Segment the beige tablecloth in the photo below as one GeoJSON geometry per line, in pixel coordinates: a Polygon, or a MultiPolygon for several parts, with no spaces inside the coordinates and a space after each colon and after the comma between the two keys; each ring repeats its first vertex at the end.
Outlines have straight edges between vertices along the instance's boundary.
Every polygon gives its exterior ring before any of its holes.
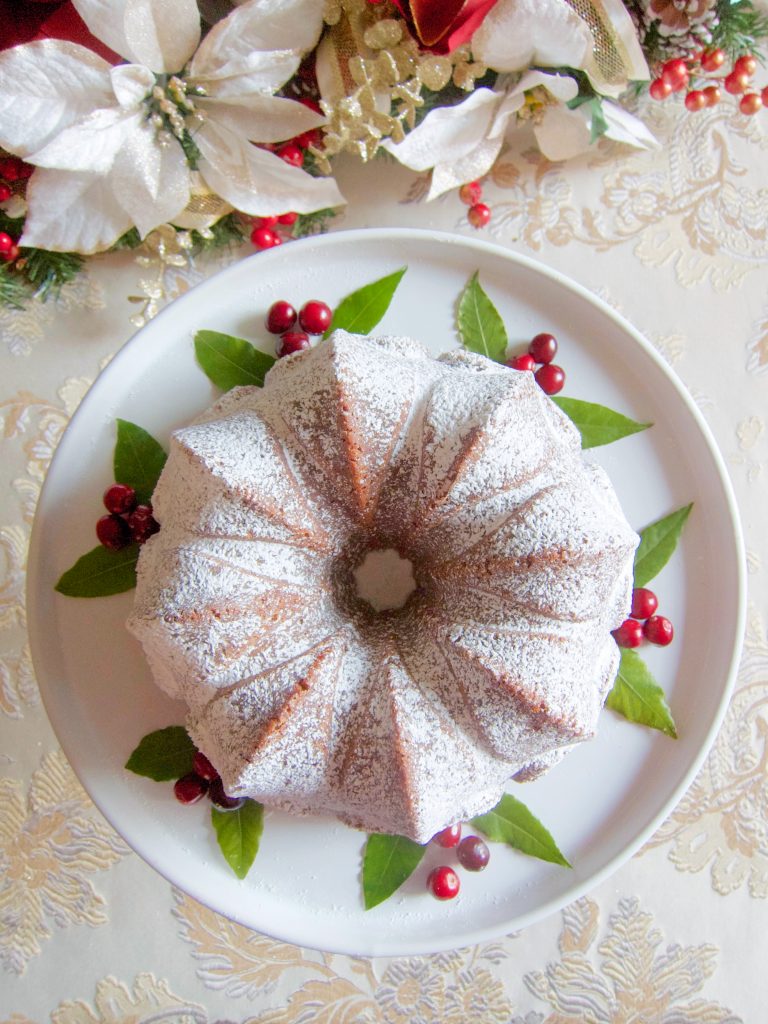
{"type": "MultiPolygon", "coordinates": [[[[0,1023],[115,1024],[246,1022],[559,1024],[578,1022],[762,1022],[768,1012],[768,746],[768,528],[768,187],[768,112],[747,120],[726,104],[692,116],[669,103],[650,106],[648,120],[664,147],[648,155],[603,142],[587,156],[566,165],[548,164],[525,137],[501,157],[485,190],[494,213],[488,237],[567,274],[617,308],[650,339],[687,385],[717,437],[735,487],[746,535],[749,588],[748,631],[734,698],[712,753],[685,799],[646,847],[618,872],[577,903],[525,930],[484,946],[432,957],[364,960],[303,950],[249,932],[191,901],[132,854],[91,805],[61,753],[38,696],[25,635],[24,584],[26,553],[35,504],[53,450],[72,413],[105,362],[133,334],[135,321],[251,247],[191,265],[151,256],[140,266],[131,253],[100,258],[54,302],[0,314],[0,409],[3,427],[0,462],[0,1023]]],[[[338,170],[351,207],[332,227],[391,226],[431,227],[474,235],[456,196],[423,203],[424,181],[386,161],[362,168],[350,161],[338,170]]]]}

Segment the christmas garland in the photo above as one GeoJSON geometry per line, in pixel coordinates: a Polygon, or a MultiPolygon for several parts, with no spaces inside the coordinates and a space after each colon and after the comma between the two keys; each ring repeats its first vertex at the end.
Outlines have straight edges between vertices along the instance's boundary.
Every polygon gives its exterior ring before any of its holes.
{"type": "Polygon", "coordinates": [[[659,145],[643,123],[629,111],[637,95],[646,88],[655,100],[679,99],[691,113],[729,100],[748,118],[768,105],[768,86],[755,85],[760,43],[768,36],[768,17],[746,0],[241,0],[41,0],[0,37],[0,304],[20,308],[32,297],[45,301],[79,273],[87,257],[116,249],[142,247],[159,231],[190,256],[250,239],[259,250],[320,229],[345,201],[333,177],[334,158],[348,152],[365,161],[383,154],[430,176],[428,200],[456,188],[474,226],[482,227],[492,214],[482,200],[482,183],[512,131],[527,125],[548,160],[566,160],[604,136],[644,149],[659,145]]]}

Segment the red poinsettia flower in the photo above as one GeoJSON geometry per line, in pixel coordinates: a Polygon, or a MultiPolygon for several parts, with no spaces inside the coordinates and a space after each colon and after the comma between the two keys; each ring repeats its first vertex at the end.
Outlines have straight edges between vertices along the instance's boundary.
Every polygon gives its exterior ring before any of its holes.
{"type": "Polygon", "coordinates": [[[424,49],[441,54],[451,52],[469,40],[498,0],[392,0],[403,15],[409,26],[411,32],[424,49]]]}

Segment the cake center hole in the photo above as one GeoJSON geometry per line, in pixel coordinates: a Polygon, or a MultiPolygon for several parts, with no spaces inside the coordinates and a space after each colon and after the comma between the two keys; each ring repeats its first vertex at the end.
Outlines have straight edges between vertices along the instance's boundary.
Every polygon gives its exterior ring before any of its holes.
{"type": "Polygon", "coordinates": [[[359,598],[366,601],[378,612],[401,608],[405,604],[416,585],[411,561],[401,557],[395,549],[370,550],[354,573],[359,598]]]}

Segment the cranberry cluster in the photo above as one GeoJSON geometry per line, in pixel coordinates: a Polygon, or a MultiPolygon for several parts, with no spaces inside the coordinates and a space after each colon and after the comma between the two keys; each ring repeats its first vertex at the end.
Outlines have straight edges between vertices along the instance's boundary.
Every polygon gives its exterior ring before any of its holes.
{"type": "Polygon", "coordinates": [[[751,80],[757,69],[757,60],[750,54],[738,57],[730,71],[725,70],[726,55],[720,48],[700,52],[695,58],[688,60],[678,58],[667,61],[660,67],[658,77],[651,82],[649,89],[651,97],[662,101],[672,94],[685,91],[685,105],[687,110],[694,112],[717,105],[722,98],[721,85],[729,95],[739,96],[739,110],[748,117],[754,115],[764,106],[768,106],[768,86],[759,91],[751,87],[751,80]]]}
{"type": "Polygon", "coordinates": [[[535,379],[543,391],[549,395],[554,395],[561,391],[565,382],[565,372],[561,367],[552,363],[559,347],[556,338],[550,333],[543,332],[534,336],[528,346],[527,352],[510,358],[507,362],[508,366],[517,370],[534,372],[535,379]],[[539,364],[539,370],[534,369],[539,364]]]}
{"type": "Polygon", "coordinates": [[[96,532],[98,539],[103,546],[115,551],[120,550],[132,543],[142,544],[160,529],[159,523],[155,520],[151,504],[138,504],[135,489],[125,484],[115,483],[106,490],[103,496],[103,503],[109,514],[101,516],[96,523],[96,532]]]}
{"type": "Polygon", "coordinates": [[[297,212],[289,212],[278,216],[267,216],[259,217],[254,220],[254,226],[251,232],[250,238],[255,247],[261,250],[267,249],[282,244],[283,238],[279,232],[279,226],[292,227],[298,218],[297,212]]]}
{"type": "Polygon", "coordinates": [[[194,804],[207,794],[212,803],[220,810],[228,811],[240,809],[244,802],[244,798],[236,798],[228,796],[225,791],[219,774],[205,755],[200,751],[196,751],[193,760],[193,770],[176,781],[174,785],[174,794],[177,800],[185,805],[194,804]]]}
{"type": "MultiPolygon", "coordinates": [[[[11,182],[23,181],[30,177],[35,168],[16,157],[0,158],[0,203],[6,202],[12,195],[11,182]]],[[[16,239],[6,232],[0,232],[0,259],[11,264],[19,258],[20,252],[16,239]]]]}
{"type": "MultiPolygon", "coordinates": [[[[468,835],[462,838],[462,825],[458,823],[447,827],[433,837],[432,841],[444,849],[456,849],[456,855],[459,862],[466,870],[475,872],[483,870],[489,862],[490,852],[486,843],[477,835],[468,835]]],[[[427,888],[437,899],[446,900],[454,898],[460,890],[460,880],[456,871],[448,865],[442,865],[435,868],[429,875],[427,881],[427,888]]]]}
{"type": "Polygon", "coordinates": [[[666,646],[671,643],[674,633],[671,621],[665,617],[655,614],[658,607],[658,599],[654,592],[649,589],[640,587],[633,590],[630,616],[612,634],[620,647],[633,648],[637,647],[645,640],[659,646],[666,646]]]}
{"type": "Polygon", "coordinates": [[[276,345],[276,353],[279,358],[310,347],[310,335],[321,335],[330,327],[333,315],[331,308],[325,303],[319,300],[308,300],[297,313],[294,307],[286,300],[278,300],[270,306],[265,319],[265,326],[270,333],[281,336],[276,345]]]}
{"type": "Polygon", "coordinates": [[[491,218],[491,209],[481,201],[483,189],[481,182],[473,181],[462,186],[459,190],[459,199],[468,206],[467,219],[472,226],[478,229],[487,225],[491,218]]]}

